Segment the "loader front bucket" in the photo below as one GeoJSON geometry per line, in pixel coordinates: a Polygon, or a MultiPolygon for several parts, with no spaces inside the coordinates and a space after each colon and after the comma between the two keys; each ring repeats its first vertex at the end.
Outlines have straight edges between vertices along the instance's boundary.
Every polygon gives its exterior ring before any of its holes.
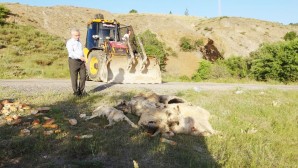
{"type": "Polygon", "coordinates": [[[151,83],[149,84],[161,83],[161,73],[157,58],[147,58],[147,61],[143,61],[140,57],[133,58],[133,60],[128,60],[131,59],[125,56],[120,56],[114,55],[111,59],[107,65],[108,75],[108,82],[121,83],[151,83]]]}

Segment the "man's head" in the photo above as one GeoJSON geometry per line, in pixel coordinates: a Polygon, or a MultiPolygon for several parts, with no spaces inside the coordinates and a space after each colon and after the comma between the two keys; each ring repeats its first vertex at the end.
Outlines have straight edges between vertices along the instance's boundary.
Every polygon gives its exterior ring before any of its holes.
{"type": "Polygon", "coordinates": [[[74,29],[71,30],[71,35],[73,39],[78,40],[79,40],[80,36],[80,34],[79,30],[74,28],[74,29]]]}

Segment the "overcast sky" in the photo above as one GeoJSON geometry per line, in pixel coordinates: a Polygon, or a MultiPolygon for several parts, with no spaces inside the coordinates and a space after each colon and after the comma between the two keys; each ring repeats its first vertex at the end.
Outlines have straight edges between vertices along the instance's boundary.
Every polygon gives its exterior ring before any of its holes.
{"type": "Polygon", "coordinates": [[[233,16],[258,19],[286,24],[293,23],[298,23],[298,0],[0,0],[0,2],[16,2],[36,6],[48,6],[63,5],[85,7],[105,10],[114,13],[128,13],[131,9],[135,9],[140,13],[152,13],[169,14],[171,10],[173,15],[184,15],[187,8],[189,15],[193,16],[206,17],[210,18],[220,16],[233,16]]]}

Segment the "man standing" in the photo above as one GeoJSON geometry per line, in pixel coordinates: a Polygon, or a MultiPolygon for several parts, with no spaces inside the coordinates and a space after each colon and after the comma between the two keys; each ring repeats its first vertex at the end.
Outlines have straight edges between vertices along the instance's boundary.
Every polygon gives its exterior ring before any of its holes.
{"type": "Polygon", "coordinates": [[[71,37],[72,38],[67,41],[66,46],[68,53],[68,58],[70,74],[72,86],[73,91],[75,96],[82,96],[84,92],[85,87],[86,75],[85,59],[83,54],[82,45],[79,39],[80,39],[80,33],[78,29],[72,29],[71,32],[71,37]],[[79,84],[78,82],[78,76],[80,76],[79,84]]]}

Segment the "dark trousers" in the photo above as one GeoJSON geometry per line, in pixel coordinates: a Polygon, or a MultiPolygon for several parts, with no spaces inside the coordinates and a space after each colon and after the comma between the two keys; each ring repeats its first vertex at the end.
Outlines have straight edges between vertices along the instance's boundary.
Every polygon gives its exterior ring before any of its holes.
{"type": "Polygon", "coordinates": [[[72,59],[70,58],[68,59],[69,63],[69,67],[71,80],[72,86],[74,93],[79,94],[83,93],[83,92],[85,88],[86,75],[86,71],[85,62],[82,61],[78,59],[72,59]],[[79,83],[78,82],[78,76],[80,76],[79,83]]]}

